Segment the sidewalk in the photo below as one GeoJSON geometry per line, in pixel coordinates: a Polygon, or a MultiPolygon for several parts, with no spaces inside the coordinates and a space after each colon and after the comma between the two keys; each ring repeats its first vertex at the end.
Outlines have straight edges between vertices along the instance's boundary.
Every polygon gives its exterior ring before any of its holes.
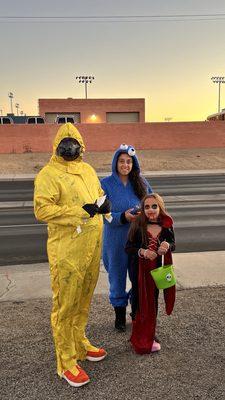
{"type": "MultiPolygon", "coordinates": [[[[49,268],[47,263],[42,264],[18,265],[0,267],[0,301],[18,301],[31,299],[46,298],[51,297],[50,281],[49,272],[49,268]]],[[[216,286],[225,285],[225,251],[219,251],[217,252],[185,253],[175,253],[173,254],[178,289],[187,289],[204,287],[209,286],[216,286]]],[[[107,274],[102,264],[101,264],[99,280],[94,294],[108,294],[108,289],[107,274]]]]}

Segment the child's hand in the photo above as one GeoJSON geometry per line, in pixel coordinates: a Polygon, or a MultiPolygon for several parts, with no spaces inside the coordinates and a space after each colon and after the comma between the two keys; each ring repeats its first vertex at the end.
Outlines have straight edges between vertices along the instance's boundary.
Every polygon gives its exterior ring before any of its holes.
{"type": "Polygon", "coordinates": [[[157,253],[154,251],[147,249],[143,252],[145,253],[143,254],[145,259],[150,259],[151,261],[155,259],[157,257],[157,253]]]}
{"type": "Polygon", "coordinates": [[[163,255],[166,254],[169,249],[169,247],[170,247],[168,242],[164,241],[162,242],[161,243],[158,249],[158,253],[159,255],[163,255]]]}

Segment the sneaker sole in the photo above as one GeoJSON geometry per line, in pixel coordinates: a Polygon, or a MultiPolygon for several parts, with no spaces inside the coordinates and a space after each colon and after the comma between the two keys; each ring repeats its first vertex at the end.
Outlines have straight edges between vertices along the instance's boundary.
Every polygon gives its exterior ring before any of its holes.
{"type": "Polygon", "coordinates": [[[84,382],[76,383],[69,380],[66,376],[62,374],[61,377],[65,379],[69,384],[70,386],[75,387],[80,387],[90,382],[90,379],[84,382]]]}
{"type": "Polygon", "coordinates": [[[86,360],[92,361],[93,362],[97,362],[103,360],[106,356],[108,354],[106,354],[100,357],[96,357],[86,356],[86,360]]]}

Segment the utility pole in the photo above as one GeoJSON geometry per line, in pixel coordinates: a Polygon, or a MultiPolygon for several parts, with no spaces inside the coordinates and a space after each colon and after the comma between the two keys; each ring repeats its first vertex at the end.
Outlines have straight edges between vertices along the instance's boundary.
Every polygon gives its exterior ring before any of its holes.
{"type": "Polygon", "coordinates": [[[217,83],[219,84],[218,97],[218,113],[220,113],[220,91],[221,83],[225,83],[225,77],[221,76],[216,76],[218,77],[213,77],[210,79],[214,82],[212,83],[217,83]]]}
{"type": "Polygon", "coordinates": [[[93,76],[76,76],[76,80],[77,78],[80,84],[81,83],[85,85],[85,98],[87,99],[88,92],[87,94],[87,88],[88,84],[92,83],[92,81],[96,78],[93,76]]]}

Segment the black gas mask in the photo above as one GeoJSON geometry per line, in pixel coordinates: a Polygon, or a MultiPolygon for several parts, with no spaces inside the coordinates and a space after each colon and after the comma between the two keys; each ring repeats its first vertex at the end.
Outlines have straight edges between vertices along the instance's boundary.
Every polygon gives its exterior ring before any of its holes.
{"type": "Polygon", "coordinates": [[[56,153],[57,155],[62,157],[64,160],[68,161],[72,161],[76,159],[80,156],[81,152],[81,147],[79,143],[76,139],[70,137],[66,137],[60,142],[57,148],[56,153]]]}

